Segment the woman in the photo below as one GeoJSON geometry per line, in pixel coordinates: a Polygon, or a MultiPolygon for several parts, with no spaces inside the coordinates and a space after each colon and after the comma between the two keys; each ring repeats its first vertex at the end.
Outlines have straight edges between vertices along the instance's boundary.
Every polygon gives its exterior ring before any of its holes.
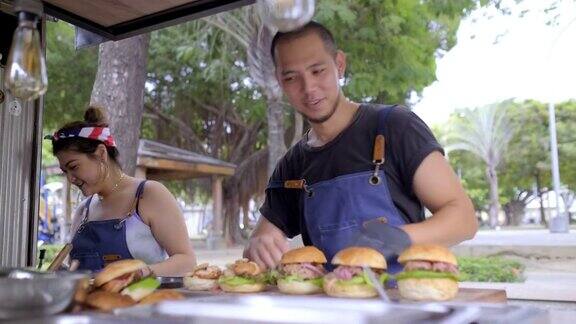
{"type": "Polygon", "coordinates": [[[78,187],[86,197],[74,214],[71,231],[73,248],[70,254],[70,259],[79,261],[79,269],[98,271],[107,264],[116,260],[133,258],[142,260],[148,264],[148,268],[143,270],[143,275],[155,274],[165,276],[176,276],[185,274],[195,266],[196,260],[187,232],[183,216],[174,197],[163,185],[157,182],[137,179],[123,173],[118,161],[118,151],[101,109],[96,107],[91,107],[85,112],[84,121],[68,123],[52,136],[53,154],[58,158],[61,169],[66,174],[68,181],[78,187]]]}

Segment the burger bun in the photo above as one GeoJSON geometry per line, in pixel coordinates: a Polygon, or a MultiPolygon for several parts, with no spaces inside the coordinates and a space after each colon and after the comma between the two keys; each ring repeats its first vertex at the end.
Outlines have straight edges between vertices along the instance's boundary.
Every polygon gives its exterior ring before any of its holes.
{"type": "Polygon", "coordinates": [[[367,284],[355,284],[351,285],[347,284],[340,284],[337,281],[330,285],[324,285],[324,290],[327,295],[335,297],[354,298],[370,298],[374,297],[378,295],[377,291],[371,286],[367,284]]]}
{"type": "Polygon", "coordinates": [[[323,252],[317,248],[313,246],[305,246],[305,247],[294,249],[284,253],[282,257],[280,262],[281,264],[302,263],[316,263],[323,264],[327,262],[327,260],[323,252]]]}
{"type": "Polygon", "coordinates": [[[385,257],[381,253],[374,249],[367,247],[350,247],[340,251],[334,256],[332,260],[332,264],[337,265],[360,267],[366,266],[371,268],[384,270],[387,269],[387,265],[385,257]]]}
{"type": "Polygon", "coordinates": [[[245,293],[260,292],[265,290],[266,286],[265,284],[261,283],[248,284],[238,285],[231,285],[223,283],[219,283],[220,287],[223,291],[227,292],[238,293],[245,293]]]}
{"type": "Polygon", "coordinates": [[[319,286],[308,281],[287,281],[279,279],[277,283],[277,286],[280,292],[287,294],[302,295],[315,294],[320,293],[324,290],[319,286]]]}
{"type": "Polygon", "coordinates": [[[185,288],[189,290],[196,291],[205,291],[214,289],[218,287],[218,280],[216,279],[206,279],[195,277],[191,276],[193,277],[184,277],[183,281],[184,283],[185,288]]]}
{"type": "Polygon", "coordinates": [[[458,294],[458,282],[451,279],[443,278],[433,278],[429,279],[425,278],[410,278],[408,279],[398,280],[397,284],[400,295],[406,299],[418,301],[444,301],[452,299],[458,294]]]}

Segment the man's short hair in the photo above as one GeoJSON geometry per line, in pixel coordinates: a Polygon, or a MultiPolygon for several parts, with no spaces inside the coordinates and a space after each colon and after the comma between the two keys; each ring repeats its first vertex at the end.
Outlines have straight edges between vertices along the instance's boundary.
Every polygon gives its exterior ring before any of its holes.
{"type": "Polygon", "coordinates": [[[271,44],[271,56],[274,63],[276,63],[275,54],[275,49],[279,41],[285,39],[295,39],[303,36],[308,33],[312,32],[317,34],[321,39],[323,43],[325,48],[332,56],[336,56],[337,50],[336,43],[332,34],[326,27],[321,24],[314,21],[310,21],[310,22],[303,26],[295,30],[287,32],[277,32],[274,37],[271,44]]]}

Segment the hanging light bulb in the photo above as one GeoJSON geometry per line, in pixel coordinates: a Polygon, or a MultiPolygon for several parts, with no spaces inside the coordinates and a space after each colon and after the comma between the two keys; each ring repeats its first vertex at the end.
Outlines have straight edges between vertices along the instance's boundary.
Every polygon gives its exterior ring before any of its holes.
{"type": "Polygon", "coordinates": [[[38,21],[42,14],[42,2],[35,0],[16,0],[14,4],[14,11],[18,13],[18,26],[15,30],[10,51],[8,57],[5,73],[5,86],[14,97],[24,100],[32,100],[37,98],[45,93],[47,89],[47,76],[45,60],[42,51],[39,33],[36,27],[38,21]]]}
{"type": "Polygon", "coordinates": [[[286,32],[291,31],[303,26],[311,20],[314,14],[315,6],[315,0],[259,0],[260,13],[265,23],[270,25],[282,32],[286,32]]]}

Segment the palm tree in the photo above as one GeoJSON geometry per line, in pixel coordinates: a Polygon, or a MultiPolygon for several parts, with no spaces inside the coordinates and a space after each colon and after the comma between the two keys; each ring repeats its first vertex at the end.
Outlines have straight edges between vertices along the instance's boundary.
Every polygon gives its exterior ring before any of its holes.
{"type": "Polygon", "coordinates": [[[489,224],[492,229],[498,225],[499,202],[497,169],[502,162],[502,158],[515,131],[511,127],[506,112],[505,106],[495,104],[471,110],[470,109],[462,111],[452,128],[448,137],[451,144],[447,146],[447,152],[455,150],[464,150],[472,153],[484,161],[486,165],[485,175],[490,187],[489,190],[490,199],[489,216],[489,224]]]}

